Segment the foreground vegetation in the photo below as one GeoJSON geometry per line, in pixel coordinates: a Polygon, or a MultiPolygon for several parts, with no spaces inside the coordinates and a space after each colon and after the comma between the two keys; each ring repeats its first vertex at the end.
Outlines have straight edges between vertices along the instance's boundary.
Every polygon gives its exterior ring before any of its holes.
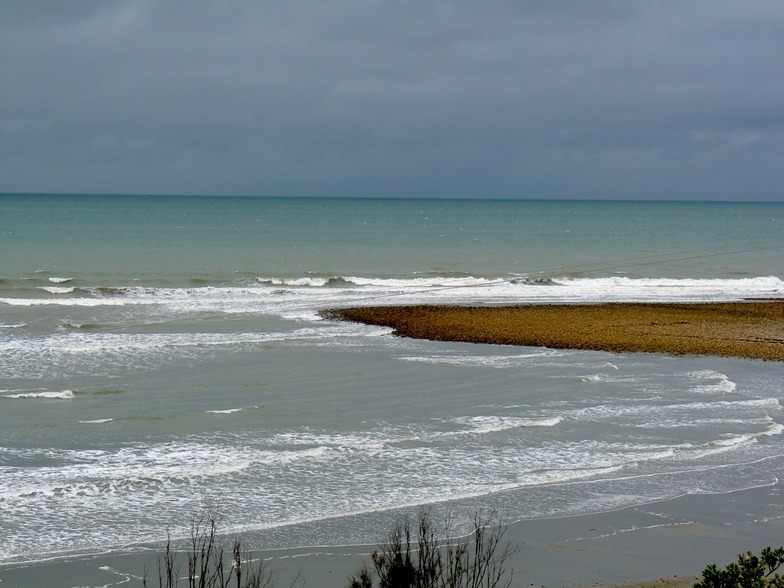
{"type": "MultiPolygon", "coordinates": [[[[518,547],[511,542],[503,540],[507,529],[494,513],[486,517],[474,515],[472,531],[464,537],[453,537],[448,530],[441,539],[427,512],[422,512],[413,525],[409,518],[394,525],[384,540],[355,574],[347,580],[347,588],[510,588],[515,574],[506,566],[518,547]]],[[[235,539],[229,551],[218,540],[219,515],[213,507],[207,507],[204,513],[192,521],[190,541],[186,549],[187,573],[181,577],[177,554],[169,538],[163,553],[158,557],[157,584],[158,588],[176,588],[183,579],[189,588],[274,588],[275,584],[268,564],[260,557],[255,559],[242,549],[241,540],[235,539]]],[[[773,549],[766,547],[757,556],[750,551],[738,556],[738,560],[721,569],[714,564],[704,567],[701,582],[694,584],[694,588],[784,588],[784,578],[777,572],[784,563],[784,547],[773,549]]],[[[298,577],[289,584],[290,588],[305,586],[304,580],[298,577]]],[[[144,588],[148,587],[148,572],[146,568],[142,579],[144,588]]]]}
{"type": "MultiPolygon", "coordinates": [[[[219,516],[217,510],[209,504],[202,514],[192,521],[190,543],[187,553],[187,572],[186,578],[188,588],[227,588],[232,585],[238,588],[272,588],[274,585],[270,571],[262,558],[253,559],[250,554],[242,551],[241,539],[235,539],[229,553],[218,540],[218,530],[219,516]]],[[[170,537],[163,554],[158,556],[158,588],[174,588],[179,585],[180,575],[180,567],[177,561],[177,553],[172,546],[170,537]]],[[[148,572],[145,568],[142,585],[147,588],[148,584],[148,572]]]]}
{"type": "MultiPolygon", "coordinates": [[[[371,556],[372,567],[365,563],[355,576],[348,579],[348,588],[474,588],[507,588],[512,585],[513,573],[505,565],[516,549],[511,542],[502,542],[506,529],[494,514],[484,517],[475,515],[471,534],[461,538],[453,538],[447,529],[446,537],[441,540],[426,511],[421,512],[413,530],[410,518],[396,524],[371,556]]],[[[273,588],[275,584],[268,564],[261,558],[254,559],[242,550],[241,541],[237,538],[229,551],[218,540],[219,515],[213,507],[206,507],[204,514],[192,521],[190,542],[187,549],[187,574],[181,578],[177,553],[169,538],[163,553],[158,558],[158,588],[176,588],[182,578],[189,588],[273,588]]],[[[304,580],[296,578],[289,586],[304,586],[304,580]]],[[[148,571],[144,570],[143,587],[148,587],[148,571]]]]}
{"type": "Polygon", "coordinates": [[[507,561],[517,548],[509,542],[501,543],[506,531],[493,514],[485,519],[475,514],[472,533],[463,538],[451,538],[448,532],[445,539],[439,539],[427,513],[423,512],[419,517],[414,542],[410,519],[394,526],[384,543],[371,555],[373,567],[366,565],[359,571],[358,576],[350,578],[350,588],[463,588],[485,588],[508,587],[512,585],[513,571],[506,568],[507,561]]]}
{"type": "Polygon", "coordinates": [[[695,584],[695,588],[784,588],[784,579],[776,572],[784,562],[784,547],[780,547],[774,550],[767,546],[758,556],[749,551],[739,555],[737,563],[731,563],[722,570],[717,568],[715,564],[711,564],[704,569],[702,575],[702,582],[695,584]]]}

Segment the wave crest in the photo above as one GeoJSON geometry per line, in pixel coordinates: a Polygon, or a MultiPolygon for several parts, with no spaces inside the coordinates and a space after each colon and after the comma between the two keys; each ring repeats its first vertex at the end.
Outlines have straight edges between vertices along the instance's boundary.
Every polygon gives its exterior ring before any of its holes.
{"type": "Polygon", "coordinates": [[[57,399],[70,400],[76,397],[75,391],[67,390],[57,392],[52,391],[32,392],[22,392],[2,395],[3,397],[11,399],[57,399]]]}

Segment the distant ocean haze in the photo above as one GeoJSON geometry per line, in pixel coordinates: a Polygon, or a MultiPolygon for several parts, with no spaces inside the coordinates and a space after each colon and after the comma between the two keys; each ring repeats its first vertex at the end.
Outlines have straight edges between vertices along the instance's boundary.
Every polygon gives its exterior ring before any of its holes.
{"type": "Polygon", "coordinates": [[[0,195],[0,534],[0,563],[35,561],[64,553],[130,549],[128,542],[160,544],[168,533],[187,535],[192,514],[208,499],[220,507],[227,529],[246,532],[266,548],[376,542],[396,515],[425,506],[464,525],[478,507],[495,507],[506,521],[609,510],[691,492],[718,493],[771,483],[784,464],[783,367],[778,363],[716,358],[607,353],[432,342],[394,338],[389,329],[325,320],[318,313],[330,307],[383,304],[520,304],[532,302],[683,301],[784,297],[784,204],[465,201],[0,195]]]}

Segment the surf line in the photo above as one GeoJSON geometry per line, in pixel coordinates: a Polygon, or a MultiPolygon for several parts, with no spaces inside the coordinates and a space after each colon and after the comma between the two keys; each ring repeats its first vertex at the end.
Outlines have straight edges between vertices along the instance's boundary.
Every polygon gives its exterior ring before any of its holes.
{"type": "MultiPolygon", "coordinates": [[[[538,280],[552,280],[566,273],[581,276],[596,272],[663,264],[679,261],[692,260],[744,253],[784,249],[784,243],[754,246],[738,249],[709,249],[680,253],[653,255],[621,259],[608,261],[604,264],[590,264],[582,266],[560,266],[547,270],[536,270],[528,273],[528,278],[534,282],[538,280]]],[[[410,295],[416,293],[426,293],[466,288],[487,287],[508,284],[507,280],[500,278],[489,280],[484,284],[457,284],[437,286],[410,291],[371,295],[354,299],[354,301],[378,300],[410,295]]]]}
{"type": "Polygon", "coordinates": [[[554,277],[559,272],[566,272],[573,275],[582,275],[594,272],[670,263],[670,262],[700,259],[752,252],[771,251],[784,248],[784,244],[777,244],[752,247],[741,249],[721,250],[700,250],[678,254],[663,254],[621,259],[606,262],[606,264],[589,264],[585,266],[558,266],[549,270],[538,270],[532,273],[546,277],[554,277]]]}

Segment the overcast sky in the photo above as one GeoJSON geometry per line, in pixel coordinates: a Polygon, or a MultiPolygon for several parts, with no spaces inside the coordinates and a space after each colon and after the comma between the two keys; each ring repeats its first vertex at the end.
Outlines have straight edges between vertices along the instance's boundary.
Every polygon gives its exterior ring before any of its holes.
{"type": "Polygon", "coordinates": [[[0,7],[0,192],[44,192],[408,197],[579,198],[784,200],[784,0],[532,1],[260,1],[128,0],[122,1],[2,0],[0,7]]]}

